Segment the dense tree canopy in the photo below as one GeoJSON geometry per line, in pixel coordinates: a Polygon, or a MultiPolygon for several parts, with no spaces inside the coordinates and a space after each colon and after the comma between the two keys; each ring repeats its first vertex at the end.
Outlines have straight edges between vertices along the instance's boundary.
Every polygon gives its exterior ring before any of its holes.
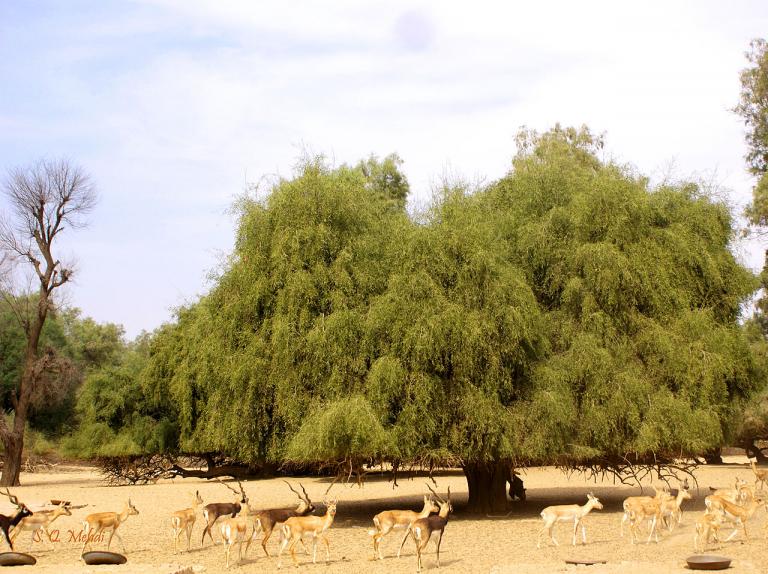
{"type": "Polygon", "coordinates": [[[480,190],[454,184],[439,191],[429,212],[414,222],[403,209],[407,182],[398,174],[396,157],[332,169],[319,160],[306,163],[294,179],[279,181],[265,200],[243,200],[236,249],[212,290],[154,336],[147,367],[139,378],[150,420],[178,426],[178,449],[188,452],[223,452],[246,462],[347,462],[352,465],[375,459],[407,464],[461,464],[468,478],[471,508],[490,511],[504,505],[504,480],[511,464],[662,460],[699,453],[721,444],[739,401],[757,389],[758,371],[748,343],[737,323],[740,306],[756,287],[756,279],[735,260],[728,247],[733,233],[731,213],[693,184],[653,186],[630,168],[599,159],[601,141],[586,130],[556,128],[545,134],[522,132],[510,175],[480,190]]]}

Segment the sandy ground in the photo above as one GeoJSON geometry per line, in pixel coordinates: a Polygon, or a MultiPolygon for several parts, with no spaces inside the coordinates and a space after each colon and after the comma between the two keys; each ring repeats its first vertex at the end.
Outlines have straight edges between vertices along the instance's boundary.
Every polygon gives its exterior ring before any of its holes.
{"type": "MultiPolygon", "coordinates": [[[[738,475],[752,483],[753,475],[743,459],[731,459],[730,465],[700,468],[696,474],[699,484],[695,499],[684,504],[684,523],[671,534],[665,533],[659,543],[631,545],[627,536],[620,538],[621,502],[627,496],[639,494],[639,489],[607,481],[592,482],[582,475],[567,476],[552,468],[529,468],[523,476],[529,499],[516,505],[513,514],[505,518],[466,517],[461,510],[466,501],[466,482],[460,474],[437,478],[441,493],[450,485],[457,511],[447,526],[441,550],[441,571],[506,573],[571,572],[594,574],[610,572],[633,573],[686,572],[685,558],[693,552],[694,519],[702,513],[709,486],[731,486],[738,475]],[[550,504],[583,503],[591,490],[606,506],[586,517],[587,545],[571,547],[569,526],[558,524],[554,533],[561,545],[536,548],[536,534],[542,523],[539,512],[550,504]],[[591,566],[566,566],[565,559],[605,559],[608,564],[591,566]]],[[[169,518],[172,511],[188,507],[192,492],[199,488],[205,503],[231,501],[230,493],[221,484],[193,479],[165,481],[153,485],[129,487],[105,487],[89,469],[57,469],[57,473],[22,474],[22,487],[13,490],[27,504],[56,497],[90,505],[53,524],[53,543],[32,542],[27,532],[17,540],[17,550],[30,552],[38,558],[37,566],[19,567],[15,571],[66,574],[73,572],[176,572],[185,567],[190,572],[224,572],[224,549],[221,544],[200,546],[202,515],[194,526],[192,551],[175,555],[169,518]],[[79,560],[81,521],[88,513],[121,509],[128,496],[141,513],[131,517],[119,528],[125,542],[128,565],[87,567],[79,560]]],[[[372,561],[371,539],[367,533],[373,514],[389,508],[420,508],[425,479],[403,480],[395,491],[386,479],[374,476],[362,487],[333,487],[339,500],[337,518],[330,532],[331,560],[326,565],[324,548],[318,547],[318,564],[312,565],[311,558],[298,551],[302,572],[343,573],[365,570],[367,574],[416,571],[415,549],[409,540],[401,560],[394,557],[400,538],[397,532],[384,539],[385,561],[372,561]]],[[[766,513],[760,509],[749,525],[751,540],[744,542],[740,534],[734,541],[710,546],[708,552],[733,558],[731,572],[768,572],[766,513]]],[[[292,505],[296,499],[280,479],[243,483],[255,509],[292,505]]],[[[233,571],[277,571],[277,559],[265,557],[259,544],[255,541],[247,557],[233,571]]],[[[301,479],[314,502],[321,501],[328,484],[326,479],[301,479]]],[[[426,571],[437,568],[433,544],[423,559],[426,571]]],[[[283,571],[296,572],[287,553],[283,558],[283,571]]],[[[270,552],[278,553],[277,531],[270,542],[270,552]]],[[[111,550],[122,550],[116,537],[111,550]]]]}

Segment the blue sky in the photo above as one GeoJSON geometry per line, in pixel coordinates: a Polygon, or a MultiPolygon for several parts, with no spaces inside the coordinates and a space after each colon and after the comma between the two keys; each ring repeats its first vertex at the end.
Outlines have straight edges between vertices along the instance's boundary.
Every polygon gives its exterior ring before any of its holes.
{"type": "MultiPolygon", "coordinates": [[[[618,2],[285,2],[165,0],[135,2],[2,0],[0,4],[0,172],[42,157],[68,157],[92,174],[102,197],[87,229],[68,236],[62,249],[79,260],[77,280],[66,291],[64,300],[98,320],[123,323],[130,337],[170,319],[174,307],[194,299],[208,288],[207,278],[231,248],[235,223],[228,208],[248,183],[265,185],[276,176],[290,176],[297,159],[306,151],[324,154],[337,164],[397,151],[412,185],[414,205],[428,202],[432,187],[445,176],[479,182],[497,179],[509,169],[515,134],[523,124],[543,131],[555,124],[584,125],[607,134],[608,153],[658,180],[667,175],[704,177],[714,182],[737,211],[748,199],[752,183],[744,169],[743,126],[729,110],[738,100],[738,74],[750,39],[768,31],[768,4],[759,1],[622,3],[618,2]]],[[[761,245],[746,242],[735,249],[755,269],[762,262],[761,245]]]]}

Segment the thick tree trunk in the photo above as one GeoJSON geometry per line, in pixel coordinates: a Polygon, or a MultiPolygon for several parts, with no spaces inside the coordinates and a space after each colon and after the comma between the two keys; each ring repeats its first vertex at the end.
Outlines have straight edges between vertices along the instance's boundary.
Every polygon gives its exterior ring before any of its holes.
{"type": "Polygon", "coordinates": [[[490,514],[506,512],[508,506],[506,492],[506,483],[510,476],[510,470],[508,465],[500,462],[489,462],[487,463],[470,463],[465,465],[463,469],[468,482],[469,497],[467,511],[474,513],[490,514]]]}
{"type": "Polygon", "coordinates": [[[20,486],[19,478],[22,462],[23,440],[23,433],[19,434],[12,432],[3,438],[5,453],[3,469],[0,478],[0,486],[20,486]]]}
{"type": "Polygon", "coordinates": [[[754,440],[748,440],[741,445],[745,450],[747,457],[756,459],[757,464],[765,464],[768,460],[762,452],[761,448],[757,446],[756,441],[754,440]]]}
{"type": "Polygon", "coordinates": [[[717,464],[718,465],[724,464],[722,458],[720,448],[716,448],[706,452],[703,456],[707,464],[713,465],[717,464]]]}

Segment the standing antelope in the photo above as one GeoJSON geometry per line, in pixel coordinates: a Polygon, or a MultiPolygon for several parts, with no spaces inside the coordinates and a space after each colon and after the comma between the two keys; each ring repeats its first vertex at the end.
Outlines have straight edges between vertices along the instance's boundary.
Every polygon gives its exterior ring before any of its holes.
{"type": "Polygon", "coordinates": [[[32,530],[32,536],[31,541],[34,542],[35,536],[41,529],[45,535],[43,538],[48,540],[48,544],[52,547],[48,528],[59,516],[71,516],[72,514],[67,504],[63,502],[53,510],[39,511],[30,516],[23,518],[16,526],[11,533],[11,541],[14,542],[20,533],[26,530],[32,530]]]}
{"type": "Polygon", "coordinates": [[[203,513],[204,518],[206,521],[206,525],[203,531],[201,539],[201,547],[204,543],[206,532],[211,539],[212,543],[215,543],[212,536],[212,528],[214,524],[220,517],[227,516],[236,517],[240,512],[243,504],[247,504],[247,498],[243,489],[242,484],[238,481],[240,493],[229,485],[217,479],[222,484],[235,493],[237,497],[233,503],[211,503],[204,506],[203,513]]]}
{"type": "Polygon", "coordinates": [[[288,545],[295,567],[299,565],[295,555],[295,544],[306,535],[312,536],[313,542],[313,563],[316,563],[317,540],[319,536],[326,545],[326,562],[330,561],[330,548],[326,532],[333,524],[336,512],[337,500],[335,499],[329,502],[324,501],[327,507],[325,515],[320,517],[316,516],[299,516],[287,518],[281,529],[281,544],[278,556],[278,569],[281,565],[281,557],[284,550],[288,545]]]}
{"type": "Polygon", "coordinates": [[[667,491],[657,491],[656,497],[630,497],[626,499],[623,504],[624,514],[622,521],[622,531],[624,519],[628,518],[632,545],[637,542],[637,527],[643,520],[647,518],[651,519],[651,528],[647,542],[650,543],[651,538],[655,535],[656,542],[658,542],[658,532],[657,525],[662,520],[663,506],[666,503],[674,503],[675,499],[670,496],[667,491]]]}
{"type": "Polygon", "coordinates": [[[375,528],[368,531],[368,534],[373,537],[374,558],[384,559],[380,547],[381,539],[394,529],[407,529],[402,541],[397,556],[399,559],[404,544],[409,534],[408,527],[415,521],[419,519],[428,517],[431,513],[440,511],[438,506],[429,495],[424,495],[424,504],[421,512],[417,512],[410,510],[390,510],[381,512],[374,516],[373,521],[375,528]]]}
{"type": "Polygon", "coordinates": [[[745,540],[748,540],[748,535],[746,529],[746,522],[753,516],[755,511],[761,506],[766,505],[766,500],[762,499],[755,499],[751,500],[743,506],[740,506],[720,497],[714,495],[706,496],[705,503],[708,512],[722,514],[725,520],[734,524],[734,530],[731,534],[725,541],[730,541],[738,532],[738,528],[740,525],[744,533],[745,540]]]}
{"type": "Polygon", "coordinates": [[[182,532],[186,532],[187,538],[187,551],[190,551],[192,529],[196,520],[196,516],[197,510],[204,500],[199,496],[199,491],[196,491],[192,502],[192,507],[174,512],[171,518],[171,522],[174,533],[174,541],[175,553],[178,553],[178,542],[182,532]]]}
{"type": "Polygon", "coordinates": [[[694,536],[694,546],[695,552],[705,548],[709,543],[711,538],[714,537],[715,542],[719,542],[718,533],[723,521],[723,515],[720,513],[713,513],[705,512],[696,522],[696,533],[694,536]],[[704,543],[703,547],[700,547],[699,542],[703,537],[704,543]]]}
{"type": "Polygon", "coordinates": [[[737,476],[735,483],[735,488],[727,488],[715,489],[710,486],[711,495],[723,498],[735,504],[743,505],[748,500],[754,497],[754,486],[748,485],[746,481],[738,477],[737,476]]]}
{"type": "Polygon", "coordinates": [[[623,503],[624,512],[621,523],[620,536],[623,537],[624,526],[626,522],[630,521],[630,530],[632,533],[632,523],[635,519],[634,509],[638,508],[642,505],[650,504],[663,498],[666,499],[672,499],[665,489],[657,490],[654,497],[645,495],[641,496],[631,496],[626,498],[623,503]]]}
{"type": "Polygon", "coordinates": [[[755,475],[755,488],[759,484],[762,491],[763,486],[768,486],[768,469],[758,469],[755,460],[751,460],[751,464],[753,472],[755,475]]]}
{"type": "Polygon", "coordinates": [[[9,528],[16,526],[23,518],[31,516],[34,513],[22,503],[18,501],[17,497],[11,494],[8,488],[4,493],[17,508],[17,512],[12,516],[0,514],[0,527],[11,550],[13,550],[13,546],[11,538],[9,536],[9,528]]]}
{"type": "Polygon", "coordinates": [[[666,523],[668,530],[671,532],[675,526],[680,524],[682,521],[682,512],[681,507],[683,500],[691,500],[692,496],[688,490],[680,489],[676,497],[672,499],[664,499],[661,503],[661,515],[662,521],[666,523]]]}
{"type": "Polygon", "coordinates": [[[241,513],[236,516],[225,519],[220,528],[223,540],[226,547],[226,567],[229,568],[229,559],[231,548],[235,542],[239,542],[239,546],[238,563],[242,560],[242,545],[244,540],[248,539],[245,552],[246,556],[252,540],[252,536],[248,536],[248,527],[252,520],[252,512],[250,506],[247,501],[243,505],[241,513]]]}
{"type": "Polygon", "coordinates": [[[603,506],[598,499],[592,493],[588,493],[588,502],[582,506],[576,504],[552,506],[546,508],[541,512],[541,516],[544,520],[544,526],[539,532],[537,538],[537,548],[540,548],[540,538],[543,533],[548,531],[550,537],[553,543],[557,546],[558,544],[553,535],[553,527],[556,522],[561,522],[574,521],[572,545],[576,546],[576,535],[580,523],[582,527],[582,543],[586,545],[586,538],[585,527],[583,523],[583,518],[593,509],[601,510],[603,506]]]}
{"type": "Polygon", "coordinates": [[[439,514],[420,518],[415,521],[408,527],[408,531],[412,536],[416,546],[417,556],[417,572],[420,572],[422,567],[422,552],[428,544],[433,533],[439,532],[439,536],[436,543],[437,547],[437,567],[440,568],[440,547],[445,528],[447,524],[449,515],[453,509],[450,498],[450,487],[448,487],[447,496],[447,500],[442,499],[430,486],[431,490],[439,502],[439,514]]]}
{"type": "Polygon", "coordinates": [[[300,516],[305,516],[311,514],[315,508],[303,486],[299,483],[304,496],[298,492],[286,481],[292,492],[297,495],[299,499],[297,508],[284,508],[268,509],[260,511],[255,514],[255,524],[253,536],[256,536],[256,527],[261,528],[264,534],[261,544],[266,555],[270,556],[267,546],[267,543],[271,536],[274,528],[278,525],[283,524],[288,518],[300,516]]]}
{"type": "Polygon", "coordinates": [[[81,552],[83,554],[88,543],[106,528],[112,529],[108,542],[107,549],[109,549],[113,536],[117,535],[125,553],[125,547],[122,537],[117,533],[118,527],[132,515],[139,515],[139,511],[134,507],[129,498],[123,509],[120,513],[114,512],[106,512],[94,513],[87,516],[83,522],[83,535],[85,539],[81,552]]]}

